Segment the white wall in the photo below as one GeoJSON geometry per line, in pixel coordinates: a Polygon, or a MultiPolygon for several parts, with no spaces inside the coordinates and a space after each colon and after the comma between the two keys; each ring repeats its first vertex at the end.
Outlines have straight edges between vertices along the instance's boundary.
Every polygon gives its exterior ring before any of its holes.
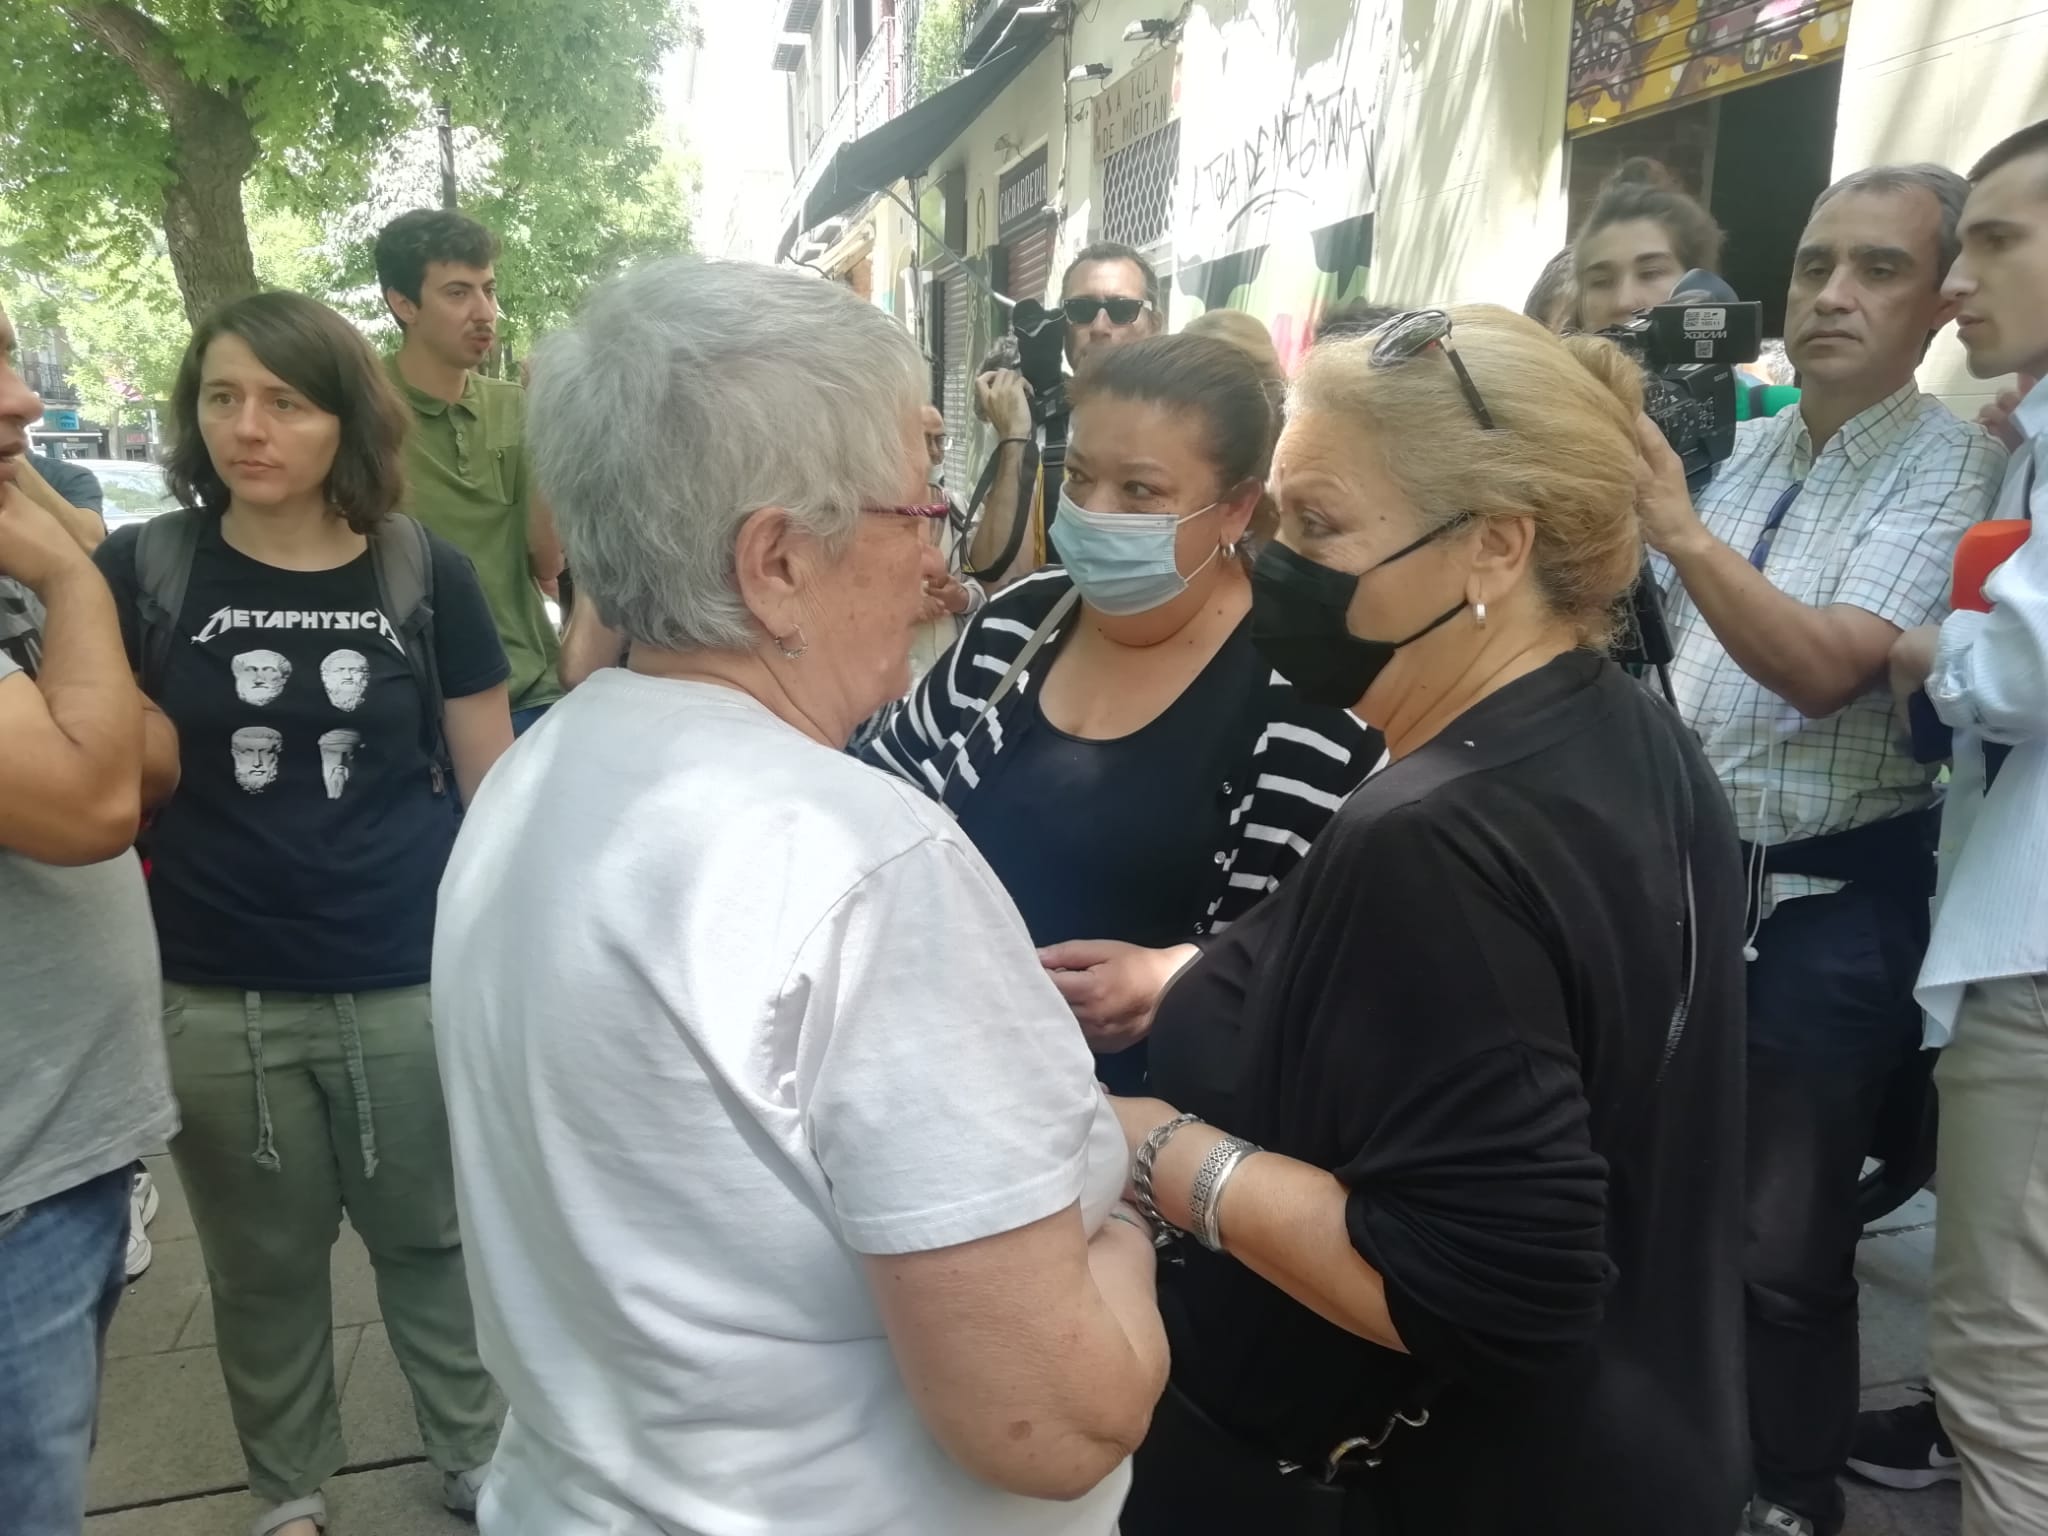
{"type": "Polygon", "coordinates": [[[1377,300],[1406,303],[1497,302],[1518,309],[1542,267],[1566,241],[1563,159],[1566,75],[1571,23],[1571,0],[1404,0],[1395,97],[1387,111],[1372,293],[1377,300]]]}
{"type": "MultiPolygon", "coordinates": [[[[1836,177],[1875,163],[1930,160],[1966,171],[1985,150],[2016,129],[2048,116],[2048,0],[1855,0],[1846,53],[1833,168],[1836,177]]],[[[1939,337],[1921,373],[1922,384],[1968,415],[2002,383],[1971,379],[1952,328],[1939,337]]]]}
{"type": "MultiPolygon", "coordinates": [[[[1374,297],[1419,302],[1491,299],[1517,306],[1545,262],[1564,241],[1563,127],[1571,0],[1196,0],[1181,38],[1182,144],[1176,256],[1181,264],[1215,254],[1216,232],[1192,206],[1203,167],[1297,94],[1318,94],[1340,81],[1358,90],[1372,131],[1377,187],[1353,169],[1350,186],[1324,187],[1350,206],[1316,212],[1314,223],[1377,207],[1370,292],[1374,297]]],[[[1105,62],[1121,78],[1151,45],[1121,41],[1130,20],[1175,12],[1164,0],[1102,0],[1078,15],[1072,40],[1073,63],[1105,62]]],[[[1101,87],[1078,87],[1066,131],[1069,170],[1063,255],[1094,236],[1095,134],[1086,104],[1101,87]]],[[[1275,206],[1284,220],[1291,193],[1275,206]]]]}
{"type": "Polygon", "coordinates": [[[1066,163],[1067,141],[1061,129],[1068,39],[1054,38],[930,169],[933,183],[959,168],[966,171],[967,255],[976,256],[998,242],[997,215],[998,184],[1002,175],[1042,145],[1048,147],[1048,176],[1056,201],[1066,163]]]}

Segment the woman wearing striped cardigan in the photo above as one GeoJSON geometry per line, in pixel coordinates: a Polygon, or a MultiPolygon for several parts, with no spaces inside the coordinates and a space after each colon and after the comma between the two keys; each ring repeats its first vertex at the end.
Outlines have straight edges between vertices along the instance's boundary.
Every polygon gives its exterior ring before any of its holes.
{"type": "Polygon", "coordinates": [[[1135,1093],[1144,1081],[1144,1041],[1159,994],[1200,943],[1241,916],[1292,869],[1329,816],[1381,758],[1379,736],[1346,711],[1309,704],[1272,672],[1250,643],[1250,556],[1271,510],[1263,488],[1279,417],[1258,370],[1240,348],[1210,337],[1178,336],[1140,341],[1107,354],[1074,382],[1066,481],[1051,540],[1063,563],[1012,585],[971,618],[953,646],[909,696],[884,713],[859,750],[867,761],[919,785],[949,808],[1003,881],[1098,1055],[1098,1074],[1116,1090],[1135,1093]]]}

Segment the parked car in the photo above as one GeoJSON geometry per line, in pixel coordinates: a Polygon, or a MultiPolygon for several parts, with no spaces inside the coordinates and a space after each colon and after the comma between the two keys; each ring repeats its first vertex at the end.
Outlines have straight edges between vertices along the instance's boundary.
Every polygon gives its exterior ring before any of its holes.
{"type": "Polygon", "coordinates": [[[78,459],[65,461],[93,474],[101,485],[104,497],[103,515],[109,533],[129,524],[144,521],[164,511],[176,510],[178,503],[169,491],[163,467],[152,462],[128,460],[78,459]]]}

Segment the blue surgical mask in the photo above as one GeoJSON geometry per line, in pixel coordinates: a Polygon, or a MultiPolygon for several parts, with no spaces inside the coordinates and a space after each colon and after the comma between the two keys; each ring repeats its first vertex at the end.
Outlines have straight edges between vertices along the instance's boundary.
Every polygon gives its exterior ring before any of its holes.
{"type": "MultiPolygon", "coordinates": [[[[1126,616],[1148,611],[1172,601],[1188,589],[1188,580],[1178,569],[1176,547],[1178,525],[1215,510],[1219,502],[1180,517],[1170,513],[1095,512],[1077,505],[1062,487],[1051,541],[1086,604],[1105,615],[1126,616]]],[[[1198,574],[1220,553],[1220,546],[1193,574],[1198,574]]]]}

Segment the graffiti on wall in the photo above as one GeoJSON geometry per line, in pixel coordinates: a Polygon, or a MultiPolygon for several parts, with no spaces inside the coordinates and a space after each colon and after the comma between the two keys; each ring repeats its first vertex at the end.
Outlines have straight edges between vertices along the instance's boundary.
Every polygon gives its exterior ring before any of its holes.
{"type": "Polygon", "coordinates": [[[1175,284],[1194,305],[1176,306],[1176,325],[1207,309],[1232,308],[1254,315],[1266,324],[1284,369],[1291,375],[1313,341],[1314,330],[1325,312],[1364,294],[1371,263],[1374,216],[1367,213],[1180,270],[1175,284]]]}
{"type": "Polygon", "coordinates": [[[1569,75],[1568,129],[1578,130],[1808,65],[1839,53],[1846,46],[1851,0],[1593,0],[1575,0],[1569,75]]]}
{"type": "Polygon", "coordinates": [[[1243,131],[1241,138],[1193,169],[1189,217],[1218,224],[1225,231],[1236,229],[1284,198],[1311,201],[1316,184],[1337,181],[1370,204],[1375,184],[1372,124],[1356,86],[1340,85],[1323,93],[1303,93],[1243,131]]]}

